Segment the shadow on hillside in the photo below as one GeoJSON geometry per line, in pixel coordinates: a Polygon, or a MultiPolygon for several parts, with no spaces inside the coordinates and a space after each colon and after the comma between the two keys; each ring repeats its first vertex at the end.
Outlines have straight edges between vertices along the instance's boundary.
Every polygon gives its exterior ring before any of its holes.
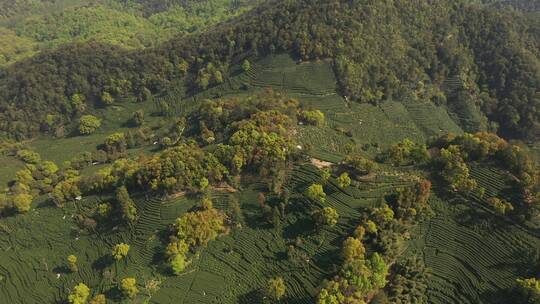
{"type": "Polygon", "coordinates": [[[480,296],[485,303],[499,304],[516,303],[525,303],[525,301],[521,302],[522,296],[517,289],[514,288],[510,289],[505,289],[482,293],[480,296]]]}

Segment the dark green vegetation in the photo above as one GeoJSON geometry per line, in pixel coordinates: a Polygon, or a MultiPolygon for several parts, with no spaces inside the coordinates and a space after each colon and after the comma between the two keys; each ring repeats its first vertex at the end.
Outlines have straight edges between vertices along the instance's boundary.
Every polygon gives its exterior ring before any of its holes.
{"type": "Polygon", "coordinates": [[[20,2],[2,8],[6,26],[27,33],[29,39],[16,44],[40,52],[0,69],[0,184],[0,298],[15,303],[179,303],[539,303],[540,191],[537,152],[526,145],[536,146],[539,75],[538,23],[517,0],[511,3],[524,11],[513,11],[500,4],[486,6],[468,1],[268,1],[249,11],[257,1],[140,1],[76,2],[72,1],[20,2]],[[79,23],[79,32],[64,31],[79,23]],[[160,31],[149,24],[162,21],[160,31]]]}

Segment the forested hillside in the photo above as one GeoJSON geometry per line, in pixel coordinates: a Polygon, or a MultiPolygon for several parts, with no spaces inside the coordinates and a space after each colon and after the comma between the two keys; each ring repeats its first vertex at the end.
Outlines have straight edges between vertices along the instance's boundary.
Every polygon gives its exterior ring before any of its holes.
{"type": "Polygon", "coordinates": [[[190,90],[202,89],[216,84],[228,77],[232,66],[246,58],[252,58],[278,52],[293,53],[300,60],[332,59],[342,95],[359,102],[379,103],[389,100],[427,99],[460,111],[465,109],[463,126],[472,131],[489,128],[511,137],[530,137],[535,135],[538,118],[539,57],[537,36],[532,33],[526,19],[519,12],[493,9],[460,1],[448,1],[411,3],[407,1],[363,1],[352,3],[337,0],[312,3],[301,1],[265,3],[254,11],[200,35],[175,38],[159,47],[141,52],[131,52],[116,61],[110,56],[102,57],[110,47],[105,45],[68,45],[57,50],[45,52],[32,59],[5,68],[0,79],[2,116],[9,116],[0,127],[6,136],[31,136],[42,130],[53,129],[70,122],[77,115],[70,108],[70,98],[75,94],[83,94],[90,110],[103,105],[102,96],[107,93],[116,99],[136,97],[148,89],[155,95],[167,89],[171,82],[183,79],[190,90]],[[490,120],[489,124],[467,125],[467,118],[477,107],[490,120]],[[55,125],[45,127],[47,115],[54,116],[55,125]],[[92,69],[103,61],[109,62],[104,69],[92,69]],[[37,108],[43,109],[37,115],[29,110],[37,108]]]}
{"type": "Polygon", "coordinates": [[[55,303],[88,304],[120,303],[241,304],[387,304],[391,303],[476,304],[540,303],[540,19],[534,2],[497,0],[264,0],[20,0],[0,5],[0,302],[32,304],[55,303]]]}

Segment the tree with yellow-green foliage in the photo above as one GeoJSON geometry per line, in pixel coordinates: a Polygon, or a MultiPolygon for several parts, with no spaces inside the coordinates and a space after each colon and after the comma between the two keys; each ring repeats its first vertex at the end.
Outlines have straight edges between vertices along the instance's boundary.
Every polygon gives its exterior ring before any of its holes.
{"type": "Polygon", "coordinates": [[[100,217],[105,218],[109,216],[112,208],[111,209],[111,205],[108,203],[100,203],[102,204],[98,204],[96,212],[100,217]]]}
{"type": "Polygon", "coordinates": [[[175,275],[179,275],[182,271],[183,272],[186,266],[186,254],[189,249],[189,247],[184,240],[176,240],[169,243],[166,248],[166,254],[168,257],[169,263],[172,271],[175,275]]]}
{"type": "Polygon", "coordinates": [[[74,255],[69,255],[67,258],[68,266],[72,273],[73,272],[78,272],[77,257],[74,255]]]}
{"type": "Polygon", "coordinates": [[[175,275],[178,275],[183,272],[186,266],[186,259],[185,255],[177,254],[172,258],[170,262],[171,268],[172,270],[175,275]]]}
{"type": "Polygon", "coordinates": [[[76,304],[86,304],[87,300],[90,295],[90,289],[84,283],[80,283],[74,287],[68,298],[69,303],[76,304]]]}
{"type": "Polygon", "coordinates": [[[312,184],[306,189],[304,193],[309,199],[322,203],[324,203],[326,198],[326,193],[325,193],[322,185],[318,184],[312,184]]]}
{"type": "Polygon", "coordinates": [[[498,213],[502,215],[504,215],[514,210],[514,208],[512,204],[511,203],[499,198],[495,197],[490,197],[492,198],[487,199],[487,203],[498,213]]]}
{"type": "Polygon", "coordinates": [[[112,105],[114,103],[114,99],[110,93],[105,91],[102,95],[101,97],[101,101],[103,105],[108,106],[112,105]]]}
{"type": "Polygon", "coordinates": [[[29,211],[30,210],[33,198],[32,195],[24,193],[20,193],[22,194],[18,194],[14,195],[12,199],[14,208],[20,213],[24,213],[29,211]]]}
{"type": "Polygon", "coordinates": [[[337,224],[339,217],[337,210],[331,207],[324,207],[323,209],[315,211],[313,214],[313,217],[318,226],[323,226],[325,225],[331,227],[335,226],[337,224]]]}
{"type": "Polygon", "coordinates": [[[245,72],[249,71],[251,68],[251,63],[246,59],[245,59],[242,64],[242,70],[245,72]]]}
{"type": "Polygon", "coordinates": [[[130,249],[130,245],[124,243],[120,243],[116,245],[112,248],[111,255],[116,261],[118,261],[126,257],[127,256],[130,249]]]}
{"type": "Polygon", "coordinates": [[[344,188],[348,187],[351,183],[351,179],[348,174],[347,172],[343,172],[336,180],[340,188],[344,188]]]}
{"type": "Polygon", "coordinates": [[[269,280],[266,289],[266,295],[271,299],[277,301],[281,300],[285,294],[286,290],[285,282],[284,282],[283,278],[280,277],[276,277],[269,280]]]}
{"type": "Polygon", "coordinates": [[[374,234],[377,233],[378,229],[376,223],[371,220],[367,220],[364,225],[364,227],[366,230],[366,232],[374,234]]]}
{"type": "Polygon", "coordinates": [[[309,111],[300,111],[298,117],[299,119],[308,124],[316,126],[321,126],[323,125],[325,121],[325,117],[324,113],[319,110],[313,110],[309,111]]]}
{"type": "Polygon", "coordinates": [[[79,120],[79,124],[78,129],[80,134],[83,135],[88,135],[94,133],[101,125],[101,121],[96,117],[92,115],[83,115],[79,120]]]}
{"type": "Polygon", "coordinates": [[[127,278],[125,278],[121,280],[120,287],[122,294],[126,297],[131,299],[135,298],[139,291],[137,287],[137,283],[135,278],[131,277],[127,278]]]}
{"type": "Polygon", "coordinates": [[[186,244],[190,246],[205,246],[209,241],[213,240],[221,233],[225,232],[224,220],[225,222],[225,217],[224,213],[216,209],[213,208],[204,210],[191,212],[186,213],[176,220],[174,227],[176,228],[178,240],[184,240],[186,244]]]}
{"type": "Polygon", "coordinates": [[[359,240],[362,240],[364,238],[366,231],[366,229],[361,225],[360,225],[356,227],[353,233],[353,236],[359,240]]]}
{"type": "Polygon", "coordinates": [[[116,199],[119,204],[122,215],[123,218],[127,220],[131,223],[135,221],[137,217],[137,210],[133,201],[130,197],[126,187],[124,186],[120,186],[116,191],[116,199]]]}
{"type": "Polygon", "coordinates": [[[374,208],[372,212],[373,217],[380,223],[387,223],[393,220],[394,218],[394,211],[386,204],[382,204],[382,206],[377,208],[374,208]]]}
{"type": "Polygon", "coordinates": [[[342,250],[342,254],[346,262],[347,261],[351,261],[355,259],[360,259],[364,257],[366,251],[364,246],[361,240],[358,239],[353,237],[348,237],[343,243],[342,250]]]}
{"type": "Polygon", "coordinates": [[[320,170],[321,178],[324,184],[325,183],[326,183],[331,176],[331,172],[329,168],[324,168],[320,170]]]}

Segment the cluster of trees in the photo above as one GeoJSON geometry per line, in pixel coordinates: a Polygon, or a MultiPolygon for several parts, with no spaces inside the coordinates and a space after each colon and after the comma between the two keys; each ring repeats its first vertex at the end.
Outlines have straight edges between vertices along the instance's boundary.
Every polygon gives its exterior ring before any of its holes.
{"type": "Polygon", "coordinates": [[[397,193],[393,199],[392,206],[397,217],[401,219],[412,219],[423,210],[428,207],[428,200],[431,194],[431,181],[421,178],[409,187],[401,187],[395,190],[397,193]]]}
{"type": "MultiPolygon", "coordinates": [[[[412,257],[402,261],[398,261],[391,267],[392,278],[388,285],[388,296],[387,302],[400,304],[411,303],[428,303],[428,298],[427,293],[429,281],[431,276],[430,269],[426,268],[422,259],[418,257],[412,257]]],[[[376,303],[385,303],[384,301],[376,303]]]]}
{"type": "Polygon", "coordinates": [[[343,264],[339,273],[331,280],[325,281],[317,297],[317,303],[331,304],[346,303],[364,303],[369,299],[377,299],[384,303],[390,299],[398,303],[409,303],[407,299],[425,299],[426,281],[428,274],[423,264],[411,261],[404,262],[396,265],[394,261],[402,251],[403,236],[410,225],[404,225],[408,223],[414,225],[415,221],[410,221],[412,216],[416,215],[416,210],[420,211],[426,208],[430,193],[431,183],[418,177],[413,184],[407,187],[398,188],[390,203],[386,203],[383,198],[379,207],[373,208],[362,214],[360,223],[354,230],[352,235],[344,240],[342,250],[343,264]],[[393,264],[392,276],[388,276],[391,264],[393,264]]]}
{"type": "MultiPolygon", "coordinates": [[[[67,298],[67,302],[74,304],[104,304],[108,302],[105,294],[95,294],[95,296],[90,299],[91,292],[90,288],[84,283],[80,283],[74,286],[67,298]]],[[[137,301],[135,300],[140,291],[136,277],[125,277],[117,281],[117,295],[122,297],[121,300],[128,301],[137,301]]],[[[115,272],[118,276],[118,262],[124,260],[127,264],[127,259],[130,249],[130,245],[123,243],[118,243],[111,248],[110,257],[114,260],[115,266],[115,272]]],[[[160,282],[154,279],[152,279],[145,282],[144,289],[145,293],[149,296],[154,292],[159,289],[160,282]]],[[[72,272],[78,272],[77,256],[71,255],[67,257],[68,266],[72,272]]],[[[115,297],[119,300],[121,297],[115,297]]]]}
{"type": "Polygon", "coordinates": [[[213,208],[212,202],[210,198],[204,197],[201,202],[200,210],[198,210],[186,213],[177,219],[173,225],[174,235],[170,237],[170,242],[166,249],[166,253],[172,272],[177,275],[184,271],[187,264],[186,255],[190,249],[194,249],[201,246],[206,246],[208,242],[214,240],[221,234],[226,233],[226,217],[225,213],[217,209],[213,208]]]}
{"type": "Polygon", "coordinates": [[[85,283],[80,283],[75,285],[68,296],[68,302],[72,304],[106,304],[106,298],[104,294],[98,294],[89,300],[91,291],[89,287],[85,283]]]}
{"type": "Polygon", "coordinates": [[[388,149],[377,157],[382,161],[388,162],[396,166],[401,166],[406,165],[417,164],[415,165],[421,164],[428,160],[429,156],[426,145],[424,144],[416,143],[408,139],[404,139],[404,140],[398,143],[393,145],[388,149]]]}
{"type": "MultiPolygon", "coordinates": [[[[520,207],[515,209],[529,217],[536,215],[540,209],[540,196],[538,195],[540,188],[539,172],[533,159],[525,148],[511,144],[494,134],[481,132],[482,133],[470,134],[466,133],[458,136],[450,134],[436,139],[429,146],[437,151],[434,161],[437,169],[441,169],[442,177],[453,187],[457,190],[466,192],[474,190],[477,186],[476,181],[470,177],[467,163],[472,162],[488,163],[493,164],[509,172],[515,181],[515,190],[519,197],[520,201],[518,206],[514,206],[497,198],[492,198],[489,203],[499,212],[506,213],[517,207],[520,207]]],[[[480,193],[484,192],[479,188],[480,193]]]]}
{"type": "Polygon", "coordinates": [[[262,176],[274,179],[274,183],[278,188],[283,182],[282,177],[288,163],[294,155],[295,151],[292,135],[290,131],[293,125],[293,116],[299,103],[295,100],[275,92],[268,90],[255,96],[239,99],[205,101],[192,119],[199,121],[198,133],[204,143],[219,143],[214,153],[232,174],[239,174],[246,170],[258,173],[262,176]]]}
{"type": "Polygon", "coordinates": [[[34,198],[44,194],[49,195],[51,199],[56,205],[61,206],[66,202],[72,200],[82,194],[78,184],[80,180],[79,172],[69,167],[59,168],[53,161],[43,161],[38,153],[25,149],[20,149],[14,154],[26,163],[24,168],[16,172],[15,177],[8,188],[0,190],[0,213],[15,211],[22,213],[29,211],[34,198]]]}
{"type": "Polygon", "coordinates": [[[206,189],[210,183],[222,181],[228,173],[227,169],[222,165],[214,155],[201,149],[195,142],[187,142],[166,150],[151,157],[141,156],[136,159],[119,159],[110,166],[101,169],[91,176],[84,179],[83,184],[86,191],[95,191],[99,192],[110,191],[123,185],[129,188],[134,187],[165,193],[180,191],[200,192],[206,189]]]}
{"type": "Polygon", "coordinates": [[[140,169],[138,173],[139,184],[152,190],[164,192],[170,192],[187,190],[192,192],[203,191],[212,183],[221,181],[228,173],[227,168],[224,167],[214,155],[203,150],[193,142],[191,143],[183,144],[166,150],[162,153],[147,160],[140,165],[140,169]]]}
{"type": "Polygon", "coordinates": [[[378,169],[378,164],[375,162],[367,158],[360,154],[352,154],[354,155],[349,155],[344,159],[343,164],[346,168],[350,170],[353,175],[357,177],[360,176],[370,174],[374,172],[378,169]]]}
{"type": "MultiPolygon", "coordinates": [[[[255,98],[238,101],[229,101],[205,102],[196,115],[219,135],[219,139],[224,142],[209,150],[203,150],[194,140],[184,140],[174,146],[152,156],[142,155],[135,159],[124,158],[130,139],[126,133],[115,133],[107,136],[100,151],[93,153],[82,153],[66,164],[66,169],[60,170],[49,162],[43,162],[37,153],[19,148],[16,153],[19,158],[33,164],[28,165],[31,170],[20,171],[16,189],[26,189],[25,184],[33,185],[34,176],[42,178],[47,192],[58,207],[84,194],[116,191],[116,205],[102,204],[95,214],[100,218],[107,218],[113,212],[129,223],[135,222],[137,215],[137,210],[129,196],[128,189],[145,189],[163,193],[170,193],[183,191],[194,192],[204,192],[210,185],[225,181],[234,182],[230,174],[238,175],[245,170],[252,170],[264,177],[271,177],[269,184],[274,193],[280,194],[286,176],[285,171],[292,156],[295,151],[290,130],[292,119],[286,113],[294,116],[298,102],[269,91],[255,98]],[[110,165],[99,170],[95,173],[81,178],[73,167],[82,168],[96,162],[101,163],[113,159],[118,159],[110,165]],[[50,175],[57,172],[61,173],[60,177],[50,175]],[[37,175],[36,170],[44,172],[37,175]]],[[[28,207],[31,198],[26,196],[28,191],[20,191],[15,194],[21,194],[16,201],[28,207]]],[[[175,126],[183,128],[177,132],[183,133],[185,122],[179,121],[175,126]]],[[[199,129],[190,134],[198,137],[199,129]]],[[[15,148],[5,147],[10,151],[15,148]]]]}
{"type": "Polygon", "coordinates": [[[383,288],[387,282],[386,278],[388,274],[388,266],[380,254],[376,252],[367,257],[365,248],[362,242],[363,235],[357,234],[357,237],[349,237],[343,242],[342,253],[344,260],[340,273],[333,279],[325,282],[317,297],[317,304],[324,304],[355,303],[363,303],[368,296],[377,290],[383,288]]]}

